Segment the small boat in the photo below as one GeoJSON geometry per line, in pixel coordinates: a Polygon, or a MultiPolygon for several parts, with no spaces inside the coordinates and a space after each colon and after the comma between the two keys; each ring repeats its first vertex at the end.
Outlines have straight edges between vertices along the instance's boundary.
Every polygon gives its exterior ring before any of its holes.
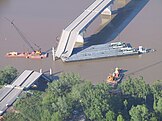
{"type": "Polygon", "coordinates": [[[48,57],[48,53],[38,52],[40,51],[36,51],[29,53],[30,52],[25,52],[21,53],[17,52],[10,52],[5,55],[6,57],[13,58],[27,58],[36,59],[40,59],[47,58],[48,57]]]}
{"type": "Polygon", "coordinates": [[[122,73],[122,69],[116,68],[115,67],[115,72],[114,70],[113,74],[109,74],[109,76],[108,76],[106,81],[109,85],[114,87],[116,85],[119,83],[120,83],[124,76],[124,73],[122,73]]]}

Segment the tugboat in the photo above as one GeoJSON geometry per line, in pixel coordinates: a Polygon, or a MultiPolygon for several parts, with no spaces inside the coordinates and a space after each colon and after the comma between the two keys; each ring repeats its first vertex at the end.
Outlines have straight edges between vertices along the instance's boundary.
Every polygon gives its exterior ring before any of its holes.
{"type": "Polygon", "coordinates": [[[116,67],[114,72],[112,74],[108,74],[110,75],[108,76],[106,82],[113,87],[119,83],[120,81],[121,83],[122,78],[123,80],[124,74],[123,72],[122,74],[122,69],[121,69],[117,67],[116,67]]]}

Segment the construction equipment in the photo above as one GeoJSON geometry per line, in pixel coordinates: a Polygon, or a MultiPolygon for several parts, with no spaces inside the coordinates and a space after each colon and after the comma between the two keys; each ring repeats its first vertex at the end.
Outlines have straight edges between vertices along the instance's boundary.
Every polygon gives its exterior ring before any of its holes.
{"type": "Polygon", "coordinates": [[[8,18],[4,18],[7,20],[11,23],[20,36],[24,41],[30,48],[32,51],[33,52],[28,53],[30,52],[24,52],[20,53],[16,52],[10,52],[6,54],[6,57],[20,57],[27,58],[38,59],[47,58],[48,57],[48,53],[44,52],[42,54],[41,49],[38,45],[37,46],[34,42],[34,45],[39,49],[34,49],[33,47],[26,38],[20,30],[13,22],[14,21],[10,21],[8,18]]]}
{"type": "Polygon", "coordinates": [[[41,54],[41,49],[38,45],[34,43],[34,45],[39,49],[34,49],[33,47],[26,38],[20,30],[13,22],[14,21],[12,21],[5,17],[5,19],[9,21],[13,26],[20,36],[24,41],[30,48],[33,52],[36,52],[36,54],[41,54]]]}

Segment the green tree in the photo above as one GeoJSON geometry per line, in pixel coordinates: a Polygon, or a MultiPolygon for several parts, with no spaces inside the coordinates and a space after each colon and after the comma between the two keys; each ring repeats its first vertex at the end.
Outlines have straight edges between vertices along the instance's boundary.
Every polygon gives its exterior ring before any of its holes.
{"type": "Polygon", "coordinates": [[[160,120],[162,120],[162,98],[161,98],[157,99],[156,103],[157,102],[155,110],[160,120]]]}
{"type": "Polygon", "coordinates": [[[149,120],[152,121],[158,121],[159,120],[158,117],[155,112],[151,113],[150,114],[149,120]]]}
{"type": "MultiPolygon", "coordinates": [[[[115,89],[111,87],[105,83],[101,83],[94,85],[90,82],[81,80],[79,76],[72,73],[68,74],[62,74],[59,79],[52,82],[48,83],[48,87],[45,92],[33,91],[30,94],[26,93],[19,98],[14,105],[14,108],[20,112],[19,114],[12,113],[10,117],[15,116],[13,119],[17,120],[21,119],[21,121],[38,121],[42,120],[51,121],[77,120],[82,114],[87,120],[96,121],[116,121],[114,120],[121,121],[127,120],[136,121],[142,121],[146,120],[155,121],[161,119],[162,101],[161,97],[162,93],[162,88],[161,83],[157,83],[152,86],[146,85],[142,78],[138,79],[129,79],[128,81],[124,81],[119,88],[115,89]],[[152,106],[148,106],[148,104],[146,108],[146,103],[145,99],[152,98],[153,103],[153,97],[154,95],[154,109],[152,103],[150,103],[152,106]],[[109,93],[114,91],[114,92],[122,90],[122,94],[116,93],[109,93]],[[151,97],[146,96],[151,94],[151,97]]],[[[12,119],[8,117],[7,117],[6,120],[12,119]]]]}
{"type": "MultiPolygon", "coordinates": [[[[18,113],[11,113],[9,112],[5,115],[4,120],[5,121],[29,121],[29,120],[25,118],[22,114],[18,113]]],[[[3,121],[3,120],[2,119],[2,121],[3,121]]]]}
{"type": "Polygon", "coordinates": [[[117,121],[125,121],[122,115],[120,113],[117,117],[117,121]]]}
{"type": "Polygon", "coordinates": [[[48,88],[46,91],[46,94],[44,98],[43,99],[43,104],[47,104],[52,103],[57,101],[58,97],[66,96],[67,94],[71,92],[73,86],[77,84],[80,84],[82,81],[79,76],[72,73],[63,73],[62,75],[61,73],[59,80],[56,80],[51,83],[49,83],[48,88]]]}
{"type": "Polygon", "coordinates": [[[159,80],[155,81],[151,87],[153,94],[154,97],[153,108],[155,110],[156,114],[156,116],[152,116],[155,118],[158,117],[160,121],[161,119],[162,121],[162,80],[159,80]]]}
{"type": "Polygon", "coordinates": [[[158,118],[156,117],[152,117],[151,116],[150,121],[158,121],[158,118]]]}
{"type": "Polygon", "coordinates": [[[155,95],[161,97],[162,93],[162,80],[159,80],[155,81],[151,87],[152,90],[155,95]]]}
{"type": "Polygon", "coordinates": [[[123,94],[128,95],[130,95],[137,98],[142,98],[146,99],[146,97],[149,93],[150,95],[151,89],[150,91],[150,86],[144,82],[146,81],[142,80],[144,79],[142,78],[137,79],[139,78],[132,79],[134,78],[129,78],[129,79],[123,82],[123,84],[122,82],[120,86],[122,90],[123,94]]]}
{"type": "Polygon", "coordinates": [[[162,116],[162,98],[160,98],[157,102],[157,110],[162,116]]]}
{"type": "Polygon", "coordinates": [[[62,121],[62,119],[59,114],[59,112],[54,112],[51,117],[51,121],[62,121]]]}
{"type": "MultiPolygon", "coordinates": [[[[47,109],[51,112],[59,112],[59,116],[62,117],[64,117],[64,119],[67,119],[72,113],[75,108],[76,107],[80,106],[81,97],[80,97],[82,93],[82,88],[81,88],[84,84],[85,82],[82,80],[81,80],[79,76],[72,73],[66,73],[61,75],[58,81],[53,81],[53,82],[48,84],[48,88],[45,93],[44,95],[42,105],[43,103],[43,109],[47,109]]],[[[83,89],[84,91],[84,88],[83,89]]]]}
{"type": "Polygon", "coordinates": [[[64,96],[62,97],[58,97],[58,101],[56,103],[58,111],[58,113],[59,111],[61,115],[65,117],[69,117],[72,109],[72,103],[73,102],[69,101],[69,99],[64,96]]]}
{"type": "Polygon", "coordinates": [[[86,89],[81,100],[82,104],[81,102],[83,109],[84,107],[84,113],[87,115],[85,116],[91,120],[101,120],[103,119],[110,108],[110,97],[109,92],[108,94],[110,87],[105,83],[100,84],[91,86],[90,86],[86,89]]]}
{"type": "Polygon", "coordinates": [[[2,70],[0,70],[0,83],[1,85],[5,84],[9,84],[16,78],[18,73],[16,69],[12,67],[6,67],[2,70]]]}
{"type": "Polygon", "coordinates": [[[114,121],[115,119],[115,115],[113,111],[108,111],[106,114],[106,121],[114,121]]]}
{"type": "Polygon", "coordinates": [[[90,107],[89,111],[87,108],[86,113],[89,117],[87,117],[91,120],[96,120],[101,121],[103,118],[102,111],[101,113],[100,107],[99,107],[96,105],[95,104],[93,109],[93,107],[90,107]]]}
{"type": "Polygon", "coordinates": [[[43,112],[41,116],[41,121],[51,121],[51,116],[49,111],[47,110],[43,110],[43,112]]]}
{"type": "Polygon", "coordinates": [[[144,105],[138,105],[135,107],[134,105],[129,112],[129,113],[131,117],[131,121],[144,121],[148,120],[149,113],[147,107],[144,105]]]}
{"type": "Polygon", "coordinates": [[[127,109],[128,101],[125,99],[123,103],[125,107],[125,109],[127,109]]]}
{"type": "Polygon", "coordinates": [[[23,116],[27,119],[31,121],[40,121],[41,117],[41,113],[42,111],[40,110],[45,110],[41,108],[42,106],[41,107],[42,97],[42,93],[38,91],[34,91],[33,94],[27,93],[26,93],[18,99],[17,100],[15,104],[14,102],[14,106],[16,110],[20,111],[23,116]]]}

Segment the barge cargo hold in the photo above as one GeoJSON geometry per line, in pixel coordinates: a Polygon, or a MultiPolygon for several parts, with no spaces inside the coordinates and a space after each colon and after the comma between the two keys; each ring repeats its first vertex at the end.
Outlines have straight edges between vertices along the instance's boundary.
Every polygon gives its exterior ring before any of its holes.
{"type": "Polygon", "coordinates": [[[145,53],[148,51],[145,49],[143,49],[143,52],[139,50],[141,50],[141,46],[140,45],[140,49],[136,48],[132,48],[130,44],[128,43],[118,42],[114,42],[116,43],[110,43],[95,45],[89,46],[91,47],[83,48],[76,48],[74,49],[72,54],[71,56],[67,58],[62,56],[61,59],[65,62],[79,61],[95,59],[104,58],[113,57],[124,56],[133,55],[137,55],[142,53],[145,53]]]}

